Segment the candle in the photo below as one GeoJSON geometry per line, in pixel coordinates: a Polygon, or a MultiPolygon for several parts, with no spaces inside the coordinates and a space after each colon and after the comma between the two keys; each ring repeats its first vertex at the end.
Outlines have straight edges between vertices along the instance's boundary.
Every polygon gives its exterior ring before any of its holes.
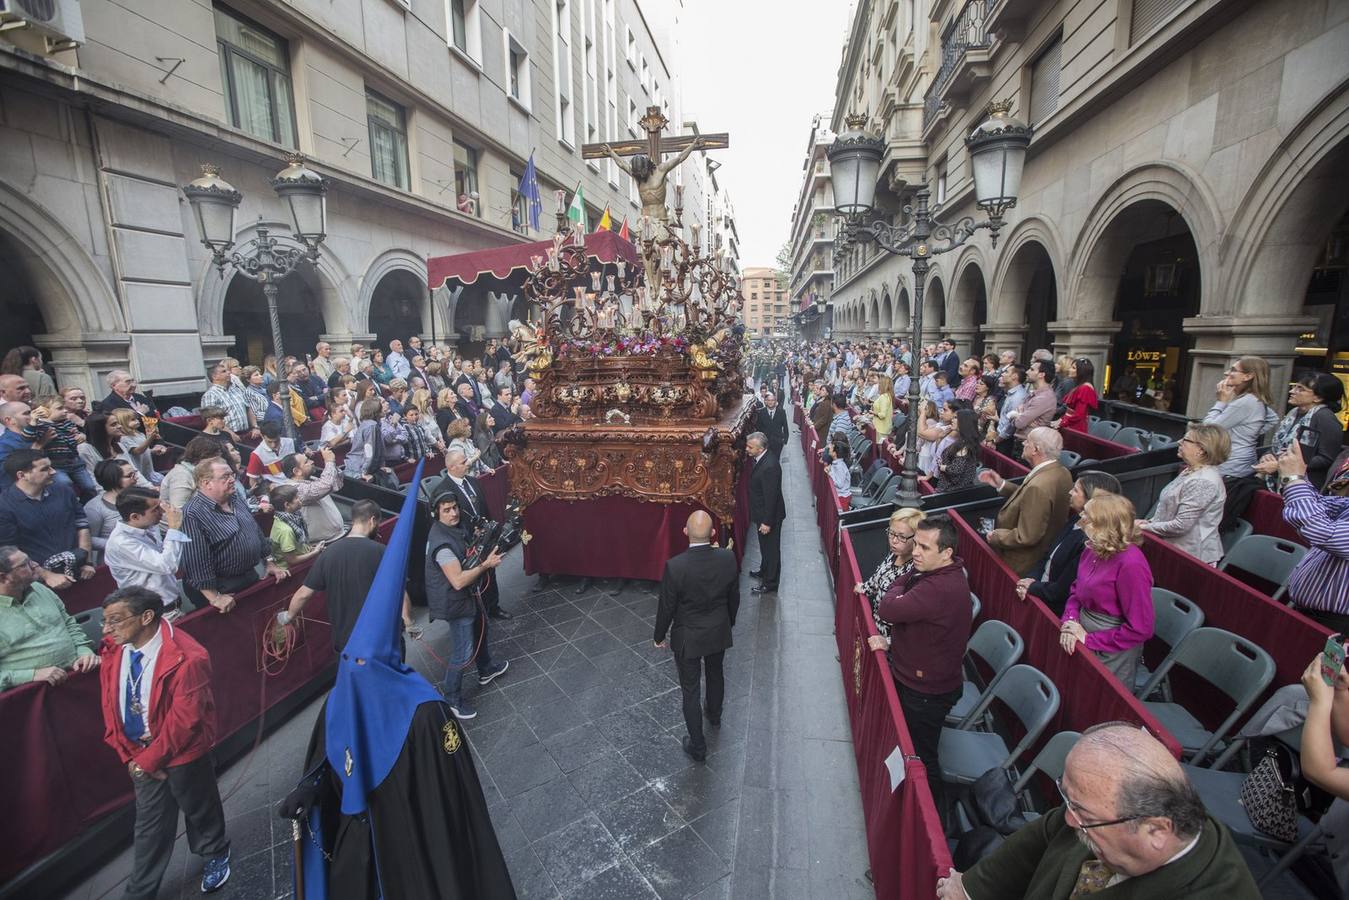
{"type": "Polygon", "coordinates": [[[560,189],[555,191],[555,196],[557,207],[557,213],[561,214],[565,214],[567,208],[566,199],[566,191],[560,189]]]}
{"type": "Polygon", "coordinates": [[[557,250],[554,248],[548,248],[547,252],[549,269],[555,272],[559,271],[559,258],[557,250]]]}
{"type": "Polygon", "coordinates": [[[683,185],[677,183],[674,188],[675,200],[675,205],[676,209],[682,209],[683,205],[683,196],[684,190],[683,185]]]}
{"type": "Polygon", "coordinates": [[[599,291],[600,287],[601,274],[598,270],[591,272],[591,287],[593,291],[599,291]]]}
{"type": "Polygon", "coordinates": [[[620,257],[616,262],[617,268],[618,276],[621,280],[626,278],[626,261],[620,257]]]}
{"type": "Polygon", "coordinates": [[[545,260],[542,255],[535,254],[531,256],[531,269],[537,271],[543,267],[545,260]]]}
{"type": "Polygon", "coordinates": [[[695,251],[700,247],[701,226],[696,222],[691,224],[690,228],[692,238],[691,242],[695,251]]]}
{"type": "Polygon", "coordinates": [[[607,279],[607,285],[608,291],[612,293],[615,289],[615,282],[616,280],[614,275],[608,275],[606,281],[607,279]]]}

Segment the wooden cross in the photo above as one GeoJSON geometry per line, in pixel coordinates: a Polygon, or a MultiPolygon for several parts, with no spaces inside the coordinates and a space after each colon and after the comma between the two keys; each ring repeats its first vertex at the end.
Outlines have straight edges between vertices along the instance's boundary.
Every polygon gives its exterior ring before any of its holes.
{"type": "Polygon", "coordinates": [[[645,155],[654,162],[658,163],[664,154],[680,153],[691,145],[696,145],[694,149],[721,149],[729,147],[729,133],[702,135],[662,137],[661,132],[669,123],[659,106],[649,106],[638,124],[648,133],[645,140],[635,140],[585,144],[581,147],[583,159],[606,158],[609,150],[620,156],[630,156],[645,155]]]}

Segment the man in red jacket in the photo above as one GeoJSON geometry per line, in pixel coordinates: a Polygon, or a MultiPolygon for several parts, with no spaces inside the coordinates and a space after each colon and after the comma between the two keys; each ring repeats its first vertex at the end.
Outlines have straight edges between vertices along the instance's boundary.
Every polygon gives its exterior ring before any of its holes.
{"type": "Polygon", "coordinates": [[[183,811],[190,850],[206,860],[200,889],[206,894],[220,888],[230,876],[229,844],[211,754],[217,730],[209,655],[194,639],[161,618],[164,607],[158,593],[134,585],[112,592],[103,603],[105,640],[101,648],[101,695],[106,741],[126,764],[134,786],[136,802],[133,869],[127,883],[125,898],[155,898],[173,850],[179,810],[183,811]]]}
{"type": "Polygon", "coordinates": [[[890,665],[897,686],[901,707],[916,750],[926,769],[928,781],[939,813],[945,817],[943,784],[937,750],[945,717],[960,698],[963,680],[962,663],[971,628],[972,610],[969,585],[960,558],[955,555],[959,535],[947,516],[938,515],[917,523],[913,551],[914,570],[905,578],[897,580],[882,599],[877,616],[891,625],[890,665]]]}

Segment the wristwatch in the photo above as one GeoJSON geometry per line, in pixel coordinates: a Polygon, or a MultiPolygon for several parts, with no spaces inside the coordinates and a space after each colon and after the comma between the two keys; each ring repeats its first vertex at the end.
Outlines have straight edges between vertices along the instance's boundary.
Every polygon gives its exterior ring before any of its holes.
{"type": "Polygon", "coordinates": [[[1289,475],[1284,475],[1280,477],[1280,487],[1284,488],[1293,483],[1299,481],[1305,481],[1306,477],[1305,474],[1293,474],[1289,475]]]}

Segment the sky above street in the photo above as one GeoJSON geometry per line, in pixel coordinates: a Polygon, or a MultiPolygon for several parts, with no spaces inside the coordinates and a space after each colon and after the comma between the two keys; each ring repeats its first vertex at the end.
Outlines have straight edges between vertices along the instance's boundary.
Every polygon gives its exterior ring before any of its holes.
{"type": "Polygon", "coordinates": [[[684,107],[704,132],[730,132],[730,149],[711,152],[723,164],[717,173],[718,181],[729,190],[741,244],[741,266],[772,266],[782,244],[789,238],[791,210],[800,187],[812,115],[830,111],[851,4],[836,0],[685,0],[682,55],[684,107]]]}

